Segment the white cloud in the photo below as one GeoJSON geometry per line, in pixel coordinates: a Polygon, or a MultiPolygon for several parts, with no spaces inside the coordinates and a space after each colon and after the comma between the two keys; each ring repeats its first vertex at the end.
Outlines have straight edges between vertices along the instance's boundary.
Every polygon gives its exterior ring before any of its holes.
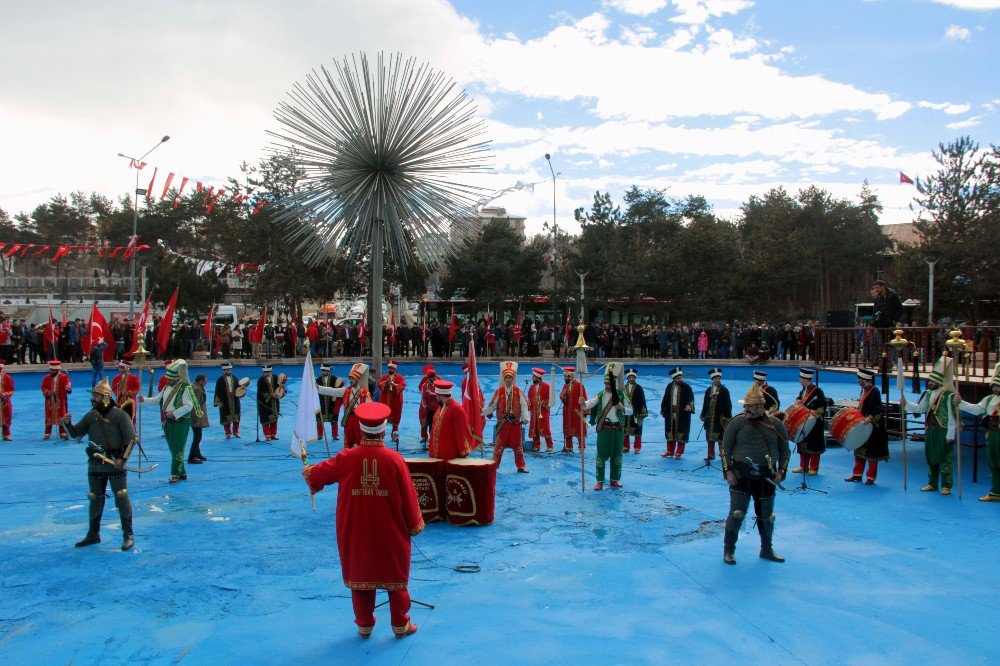
{"type": "Polygon", "coordinates": [[[701,168],[685,171],[682,175],[685,180],[692,182],[700,181],[734,183],[758,182],[763,176],[773,180],[783,168],[778,162],[771,160],[752,160],[750,161],[724,162],[717,162],[701,168]]]}
{"type": "Polygon", "coordinates": [[[949,25],[946,29],[944,35],[944,39],[951,41],[966,41],[971,39],[971,33],[969,29],[956,25],[949,25]]]}
{"type": "Polygon", "coordinates": [[[753,0],[673,0],[674,5],[680,13],[669,20],[673,22],[694,25],[701,25],[711,18],[718,17],[728,14],[735,14],[754,5],[753,0]]]}
{"type": "Polygon", "coordinates": [[[947,103],[936,103],[928,101],[918,101],[917,106],[921,108],[927,108],[944,112],[949,115],[956,115],[967,112],[971,107],[971,105],[967,103],[963,104],[947,103]]]}
{"type": "Polygon", "coordinates": [[[931,1],[958,9],[981,11],[986,11],[1000,9],[1000,0],[931,0],[931,1]]]}
{"type": "Polygon", "coordinates": [[[965,120],[952,123],[946,125],[947,128],[952,130],[963,129],[977,126],[981,124],[982,116],[973,116],[965,120]]]}
{"type": "Polygon", "coordinates": [[[624,13],[645,16],[653,14],[661,10],[668,4],[667,0],[604,0],[603,5],[606,7],[616,9],[624,13]]]}

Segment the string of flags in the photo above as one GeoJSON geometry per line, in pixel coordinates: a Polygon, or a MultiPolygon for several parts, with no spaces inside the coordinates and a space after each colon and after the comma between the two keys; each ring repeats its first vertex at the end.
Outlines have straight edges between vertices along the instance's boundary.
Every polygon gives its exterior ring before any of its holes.
{"type": "MultiPolygon", "coordinates": [[[[206,193],[205,200],[206,214],[210,214],[219,200],[228,192],[224,187],[216,190],[215,186],[204,186],[201,181],[194,180],[195,191],[206,193]]],[[[148,185],[145,189],[145,198],[147,203],[151,203],[156,195],[155,190],[158,173],[158,167],[154,165],[154,170],[148,185]]],[[[166,199],[177,176],[175,172],[168,172],[158,198],[159,202],[166,199]]],[[[181,176],[179,185],[174,192],[172,207],[176,209],[180,204],[180,198],[191,179],[185,176],[181,176]]],[[[229,198],[233,203],[241,204],[250,200],[250,194],[239,194],[231,192],[229,198]]],[[[257,215],[268,202],[263,198],[257,198],[251,216],[257,215]]],[[[131,159],[129,167],[141,171],[147,167],[147,163],[131,159]]]]}
{"type": "Polygon", "coordinates": [[[220,276],[227,274],[239,276],[252,271],[261,271],[266,269],[266,264],[243,262],[234,264],[225,262],[201,259],[174,251],[162,240],[158,240],[158,245],[168,254],[194,266],[197,275],[202,276],[210,272],[220,276]]]}
{"type": "Polygon", "coordinates": [[[118,259],[127,260],[142,251],[149,250],[151,246],[137,243],[138,238],[133,236],[127,245],[121,246],[95,245],[61,245],[34,243],[10,243],[0,242],[0,253],[4,258],[9,259],[16,256],[24,258],[30,256],[34,258],[42,257],[51,250],[54,250],[50,260],[57,262],[72,253],[96,250],[98,257],[106,259],[118,259]]]}

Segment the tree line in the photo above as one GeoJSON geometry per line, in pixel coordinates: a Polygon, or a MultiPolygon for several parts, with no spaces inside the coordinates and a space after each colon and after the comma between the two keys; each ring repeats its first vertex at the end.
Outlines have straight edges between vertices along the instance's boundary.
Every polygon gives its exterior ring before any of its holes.
{"type": "MultiPolygon", "coordinates": [[[[526,238],[501,222],[487,222],[480,237],[442,267],[441,297],[469,299],[474,309],[506,301],[523,303],[541,296],[551,297],[551,319],[558,321],[579,305],[579,272],[585,272],[586,306],[591,313],[615,310],[634,320],[689,321],[822,319],[827,310],[850,309],[855,302],[866,300],[872,280],[888,271],[902,297],[927,300],[927,261],[936,261],[935,313],[976,321],[1000,317],[1000,302],[994,282],[1000,262],[995,250],[1000,240],[1000,147],[983,148],[966,136],[933,150],[938,171],[917,179],[912,209],[919,243],[894,245],[879,225],[883,206],[866,181],[853,201],[814,186],[792,193],[777,187],[747,200],[733,220],[720,217],[700,194],[669,198],[663,191],[632,186],[618,203],[607,192],[595,192],[591,203],[574,211],[582,231],[573,237],[561,231],[526,238]]],[[[140,198],[139,237],[154,248],[141,255],[159,303],[180,286],[187,310],[201,313],[224,298],[228,284],[211,273],[198,276],[193,265],[177,259],[149,240],[163,240],[176,252],[232,264],[247,263],[264,265],[244,275],[252,304],[279,302],[292,312],[300,302],[364,296],[370,282],[366,257],[353,267],[332,259],[317,268],[300,261],[288,227],[275,224],[276,202],[295,188],[299,175],[278,155],[243,167],[239,178],[229,180],[227,192],[208,212],[208,191],[196,191],[147,203],[140,198]]],[[[126,245],[131,235],[134,206],[128,195],[114,201],[98,194],[56,195],[32,211],[12,216],[0,208],[0,238],[18,243],[126,245]]],[[[129,262],[81,255],[67,257],[57,263],[28,256],[18,265],[30,274],[43,275],[99,270],[108,275],[129,275],[129,262]]],[[[405,298],[414,299],[424,293],[426,279],[434,268],[386,266],[386,284],[400,287],[405,298]]]]}

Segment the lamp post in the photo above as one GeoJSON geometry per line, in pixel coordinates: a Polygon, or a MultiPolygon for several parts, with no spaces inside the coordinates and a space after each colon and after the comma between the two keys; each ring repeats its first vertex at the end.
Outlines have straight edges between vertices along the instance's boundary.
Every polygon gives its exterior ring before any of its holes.
{"type": "MultiPolygon", "coordinates": [[[[557,272],[556,253],[557,233],[558,229],[556,215],[556,178],[558,174],[554,170],[551,160],[551,155],[546,152],[545,157],[550,168],[553,186],[553,214],[552,219],[553,227],[552,256],[551,267],[553,278],[553,312],[556,312],[557,289],[558,279],[557,272]]],[[[554,313],[554,321],[557,316],[554,313]]]]}
{"type": "MultiPolygon", "coordinates": [[[[133,158],[120,152],[117,156],[129,159],[136,165],[136,183],[134,193],[134,212],[133,219],[132,238],[137,238],[138,208],[138,196],[147,192],[139,188],[139,169],[138,164],[146,157],[158,147],[170,139],[169,135],[164,135],[157,143],[139,158],[133,158]]],[[[136,268],[136,252],[133,250],[130,263],[130,282],[129,305],[129,313],[130,319],[134,319],[135,290],[136,268]]]]}
{"type": "Polygon", "coordinates": [[[934,278],[935,266],[939,259],[932,260],[934,261],[925,260],[929,267],[928,286],[928,326],[934,326],[934,278]]]}

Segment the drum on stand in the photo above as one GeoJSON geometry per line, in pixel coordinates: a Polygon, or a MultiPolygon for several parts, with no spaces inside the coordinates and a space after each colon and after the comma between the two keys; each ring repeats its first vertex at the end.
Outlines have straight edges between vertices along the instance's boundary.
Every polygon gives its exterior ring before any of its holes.
{"type": "Polygon", "coordinates": [[[816,423],[816,417],[814,413],[804,406],[798,403],[794,403],[786,409],[786,415],[784,422],[789,438],[792,442],[797,444],[803,441],[810,433],[816,423]]]}
{"type": "Polygon", "coordinates": [[[850,451],[854,451],[865,443],[871,435],[874,426],[869,423],[858,409],[848,407],[838,412],[832,419],[830,434],[841,446],[850,451]]]}
{"type": "Polygon", "coordinates": [[[404,458],[410,473],[424,522],[444,521],[446,517],[443,494],[445,485],[445,460],[437,458],[421,458],[404,458]]]}
{"type": "Polygon", "coordinates": [[[457,526],[480,525],[489,525],[494,521],[495,511],[496,478],[497,466],[492,460],[479,458],[459,458],[445,462],[445,472],[446,510],[448,522],[457,526]]]}

